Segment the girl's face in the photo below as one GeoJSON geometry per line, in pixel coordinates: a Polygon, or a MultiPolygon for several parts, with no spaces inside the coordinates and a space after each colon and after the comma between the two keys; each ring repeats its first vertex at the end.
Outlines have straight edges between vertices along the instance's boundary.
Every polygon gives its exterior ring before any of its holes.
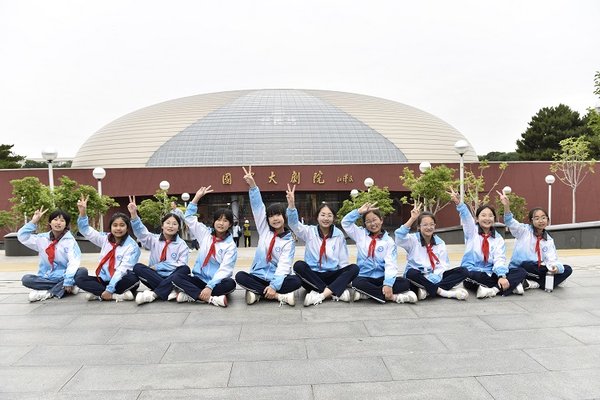
{"type": "Polygon", "coordinates": [[[269,217],[268,218],[268,222],[271,227],[277,232],[283,231],[285,222],[283,215],[279,214],[275,214],[269,217]]]}
{"type": "Polygon", "coordinates": [[[436,225],[434,219],[429,216],[424,216],[421,220],[419,227],[419,230],[422,236],[428,238],[432,237],[435,231],[435,229],[436,225]]]}
{"type": "Polygon", "coordinates": [[[535,229],[541,231],[547,227],[548,223],[548,218],[544,211],[540,210],[536,210],[533,214],[531,222],[535,229]]]}
{"type": "Polygon", "coordinates": [[[368,231],[373,234],[379,234],[381,231],[383,220],[373,212],[370,212],[365,215],[365,219],[364,220],[365,226],[368,231]]]}
{"type": "Polygon", "coordinates": [[[179,228],[179,224],[176,219],[172,216],[171,216],[164,221],[162,225],[162,231],[164,236],[170,238],[174,237],[178,232],[179,228]]]}
{"type": "Polygon", "coordinates": [[[217,235],[221,236],[225,234],[229,229],[231,226],[231,224],[227,218],[223,215],[222,214],[214,223],[214,228],[217,234],[217,235]]]}
{"type": "Polygon", "coordinates": [[[119,240],[126,236],[128,232],[128,227],[124,220],[121,218],[116,218],[112,223],[110,228],[112,234],[115,238],[119,240]]]}
{"type": "Polygon", "coordinates": [[[328,229],[333,225],[334,221],[334,215],[332,211],[329,207],[323,207],[320,211],[317,218],[317,221],[320,227],[324,229],[328,229]]]}
{"type": "Polygon", "coordinates": [[[64,217],[59,215],[49,222],[50,227],[53,232],[54,233],[58,234],[63,232],[66,227],[66,222],[64,218],[64,217]]]}
{"type": "Polygon", "coordinates": [[[488,230],[494,225],[495,219],[493,212],[488,208],[486,208],[482,210],[477,218],[477,221],[480,227],[487,231],[488,230]]]}

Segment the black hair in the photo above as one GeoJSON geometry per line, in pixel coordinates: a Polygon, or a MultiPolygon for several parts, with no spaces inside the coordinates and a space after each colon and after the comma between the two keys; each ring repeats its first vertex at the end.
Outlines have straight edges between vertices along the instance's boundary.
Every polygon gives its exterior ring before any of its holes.
{"type": "Polygon", "coordinates": [[[162,217],[161,222],[161,228],[165,221],[171,217],[175,218],[178,224],[178,229],[177,234],[179,234],[182,228],[182,224],[181,220],[179,216],[173,213],[167,213],[166,215],[162,217]]]}
{"type": "Polygon", "coordinates": [[[56,218],[60,216],[61,217],[65,220],[66,225],[64,230],[66,231],[69,230],[70,226],[71,217],[70,214],[60,209],[55,209],[48,217],[48,223],[49,223],[56,218]]]}
{"type": "Polygon", "coordinates": [[[540,207],[535,207],[531,209],[528,214],[528,218],[531,224],[532,222],[533,224],[533,216],[536,211],[542,211],[545,215],[548,220],[549,220],[548,213],[544,208],[540,207]]]}
{"type": "Polygon", "coordinates": [[[484,204],[477,208],[475,215],[475,216],[477,219],[479,215],[485,208],[490,209],[494,216],[494,221],[497,221],[497,214],[495,208],[489,204],[484,204]]]}
{"type": "Polygon", "coordinates": [[[378,210],[370,210],[364,214],[363,213],[362,218],[363,226],[367,227],[366,226],[366,222],[365,224],[366,216],[371,213],[373,213],[374,214],[382,220],[383,220],[383,215],[380,210],[376,209],[378,210]]]}
{"type": "Polygon", "coordinates": [[[284,219],[284,226],[288,225],[287,224],[286,208],[280,203],[275,203],[273,204],[272,204],[266,208],[266,212],[267,220],[269,219],[267,218],[277,215],[281,215],[284,219]]]}
{"type": "Polygon", "coordinates": [[[214,212],[213,217],[213,226],[214,228],[214,223],[218,220],[223,216],[229,221],[230,225],[230,228],[234,223],[234,219],[232,210],[227,208],[219,208],[214,212]]]}
{"type": "Polygon", "coordinates": [[[317,209],[317,216],[321,211],[322,209],[326,207],[330,209],[335,218],[337,211],[333,206],[328,203],[324,202],[322,203],[321,203],[317,209]]]}
{"type": "Polygon", "coordinates": [[[119,218],[123,220],[127,226],[127,228],[128,234],[132,232],[132,230],[131,221],[129,216],[121,212],[115,212],[111,217],[109,221],[109,227],[111,227],[114,221],[119,218]]]}
{"type": "Polygon", "coordinates": [[[422,212],[421,212],[417,219],[417,226],[420,226],[422,221],[425,217],[429,217],[434,220],[434,224],[437,223],[435,216],[433,213],[426,211],[422,212]]]}

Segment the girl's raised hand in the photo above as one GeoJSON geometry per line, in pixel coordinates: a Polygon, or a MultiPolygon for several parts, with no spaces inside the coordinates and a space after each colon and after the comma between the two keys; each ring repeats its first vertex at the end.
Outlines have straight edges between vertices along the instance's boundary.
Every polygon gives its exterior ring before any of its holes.
{"type": "Polygon", "coordinates": [[[127,206],[128,211],[130,212],[132,218],[136,218],[137,216],[137,208],[135,196],[129,196],[129,202],[127,206]]]}
{"type": "Polygon", "coordinates": [[[447,192],[451,197],[452,201],[457,205],[460,203],[460,199],[458,195],[451,186],[449,189],[450,189],[449,192],[447,192]]]}
{"type": "Polygon", "coordinates": [[[510,201],[508,197],[502,192],[498,191],[496,191],[499,196],[501,203],[506,207],[508,207],[510,205],[510,201]]]}
{"type": "Polygon", "coordinates": [[[81,196],[79,200],[77,202],[77,206],[79,211],[79,215],[82,217],[86,216],[87,203],[89,198],[89,195],[84,197],[84,196],[82,193],[81,196]]]}
{"type": "Polygon", "coordinates": [[[291,189],[289,184],[287,184],[286,197],[286,198],[288,202],[288,208],[295,208],[295,184],[291,189]]]}
{"type": "Polygon", "coordinates": [[[419,216],[421,212],[421,208],[422,204],[416,201],[415,200],[413,207],[413,208],[411,211],[411,218],[416,220],[419,216]]]}
{"type": "Polygon", "coordinates": [[[373,203],[370,203],[368,202],[364,204],[358,209],[359,214],[362,215],[363,215],[373,210],[379,210],[377,209],[379,208],[374,206],[378,203],[377,202],[373,203]]]}
{"type": "Polygon", "coordinates": [[[40,220],[43,215],[48,211],[48,209],[44,210],[43,206],[41,207],[35,211],[33,216],[31,220],[32,223],[37,224],[40,220]]]}
{"type": "Polygon", "coordinates": [[[254,179],[253,174],[251,170],[251,166],[249,166],[247,171],[245,167],[242,167],[244,171],[244,175],[245,174],[243,178],[250,187],[251,188],[256,187],[256,184],[254,179]]]}
{"type": "Polygon", "coordinates": [[[198,201],[204,196],[209,193],[213,192],[212,188],[211,190],[211,185],[210,185],[206,187],[200,187],[196,193],[194,198],[192,201],[192,202],[197,204],[198,201]]]}

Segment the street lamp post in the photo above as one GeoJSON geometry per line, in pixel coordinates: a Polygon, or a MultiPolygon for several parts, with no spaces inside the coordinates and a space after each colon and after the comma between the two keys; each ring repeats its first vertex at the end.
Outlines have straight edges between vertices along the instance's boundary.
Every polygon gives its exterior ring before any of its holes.
{"type": "Polygon", "coordinates": [[[168,181],[164,180],[159,183],[159,188],[164,191],[167,192],[170,187],[170,183],[168,181]]]}
{"type": "Polygon", "coordinates": [[[367,191],[370,191],[371,188],[374,184],[374,180],[372,178],[368,177],[364,180],[363,184],[364,182],[365,187],[367,187],[367,191]]]}
{"type": "Polygon", "coordinates": [[[182,193],[181,197],[184,202],[184,205],[187,210],[187,202],[188,202],[190,198],[190,194],[186,192],[182,193]]]}
{"type": "Polygon", "coordinates": [[[53,169],[52,162],[57,158],[57,154],[58,154],[56,149],[51,147],[50,147],[43,149],[42,154],[43,158],[47,161],[48,165],[49,181],[49,186],[51,191],[53,192],[54,188],[53,169]]]}
{"type": "Polygon", "coordinates": [[[464,203],[464,155],[469,147],[468,143],[464,140],[460,139],[462,140],[457,141],[454,146],[454,150],[460,155],[460,201],[464,203]]]}
{"type": "Polygon", "coordinates": [[[351,198],[354,199],[359,195],[359,191],[356,189],[352,189],[350,193],[351,198]]]}
{"type": "MultiPolygon", "coordinates": [[[[101,199],[102,195],[102,187],[101,183],[102,179],[106,176],[106,172],[104,168],[99,167],[95,167],[92,173],[93,177],[97,180],[97,188],[98,194],[101,199]]],[[[99,228],[102,233],[103,231],[103,216],[100,212],[99,219],[99,228]]]]}
{"type": "Polygon", "coordinates": [[[421,173],[425,173],[427,170],[431,169],[431,163],[427,161],[424,161],[419,164],[419,169],[421,173]]]}
{"type": "Polygon", "coordinates": [[[552,193],[551,189],[552,185],[555,181],[555,177],[550,174],[545,177],[545,181],[548,186],[548,225],[550,225],[552,220],[551,217],[551,208],[552,204],[551,203],[552,197],[552,193]]]}

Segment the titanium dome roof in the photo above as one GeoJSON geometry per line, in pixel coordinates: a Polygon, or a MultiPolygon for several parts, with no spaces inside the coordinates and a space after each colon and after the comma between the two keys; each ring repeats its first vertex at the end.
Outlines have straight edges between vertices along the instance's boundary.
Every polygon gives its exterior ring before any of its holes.
{"type": "MultiPolygon", "coordinates": [[[[117,167],[291,165],[417,163],[422,161],[454,163],[458,157],[453,147],[456,140],[465,139],[463,135],[451,126],[435,116],[405,104],[379,98],[349,93],[314,90],[266,89],[214,93],[192,96],[159,103],[128,114],[110,123],[91,136],[79,150],[73,162],[73,167],[117,167]]],[[[465,155],[465,162],[478,161],[472,146],[465,155]]]]}

